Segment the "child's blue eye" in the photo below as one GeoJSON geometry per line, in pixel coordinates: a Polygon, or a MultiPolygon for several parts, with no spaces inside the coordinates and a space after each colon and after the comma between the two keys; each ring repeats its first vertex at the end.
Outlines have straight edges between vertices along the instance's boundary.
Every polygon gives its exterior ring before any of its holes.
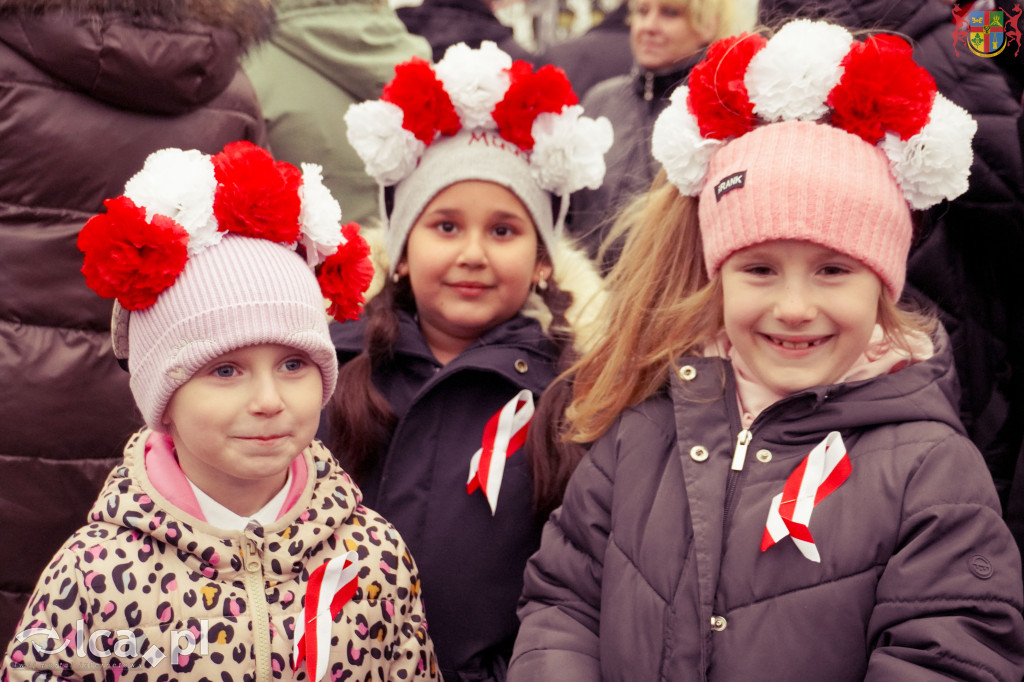
{"type": "Polygon", "coordinates": [[[215,375],[221,378],[229,378],[235,376],[235,368],[229,365],[226,365],[217,367],[214,371],[215,375]]]}
{"type": "Polygon", "coordinates": [[[292,372],[297,371],[303,368],[306,364],[304,360],[299,358],[293,358],[286,361],[283,366],[286,371],[292,372]]]}

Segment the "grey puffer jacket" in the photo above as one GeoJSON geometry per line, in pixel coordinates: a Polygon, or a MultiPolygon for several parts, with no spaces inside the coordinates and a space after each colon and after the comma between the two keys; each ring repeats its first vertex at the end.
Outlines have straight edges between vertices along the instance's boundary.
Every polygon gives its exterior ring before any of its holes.
{"type": "MultiPolygon", "coordinates": [[[[954,52],[952,6],[931,0],[819,0],[762,0],[759,5],[763,22],[796,12],[826,15],[851,27],[894,31],[912,40],[915,60],[932,74],[940,91],[952,101],[968,110],[978,123],[968,190],[955,200],[933,207],[922,217],[923,239],[913,246],[908,265],[908,290],[916,290],[933,302],[951,336],[961,385],[960,416],[969,434],[986,459],[1004,507],[1004,515],[1024,552],[1024,298],[1018,294],[1020,273],[1019,255],[1024,249],[1024,124],[1020,102],[993,59],[979,58],[962,47],[954,52]]],[[[1008,11],[1015,2],[996,2],[1008,11]]]]}
{"type": "Polygon", "coordinates": [[[955,679],[1019,681],[1024,673],[1024,631],[1020,560],[1008,529],[1001,520],[995,491],[980,454],[965,436],[955,413],[949,343],[943,334],[934,358],[874,379],[809,389],[773,404],[753,421],[745,465],[739,473],[730,469],[741,423],[730,364],[718,358],[685,357],[667,390],[625,412],[595,444],[572,478],[561,507],[547,523],[541,548],[527,565],[519,635],[507,680],[672,680],[910,680],[955,679]],[[762,553],[760,548],[770,503],[807,453],[833,430],[842,434],[852,466],[848,480],[815,507],[809,525],[822,562],[806,560],[788,536],[762,553]]]}
{"type": "Polygon", "coordinates": [[[117,196],[152,151],[167,147],[195,148],[214,154],[229,142],[242,139],[265,145],[266,133],[256,96],[238,61],[243,49],[264,37],[273,16],[268,0],[0,0],[0,482],[0,640],[8,640],[38,575],[61,543],[80,525],[130,435],[143,424],[129,390],[127,373],[119,368],[110,349],[111,302],[86,287],[75,237],[88,218],[102,211],[104,198],[117,196]]]}

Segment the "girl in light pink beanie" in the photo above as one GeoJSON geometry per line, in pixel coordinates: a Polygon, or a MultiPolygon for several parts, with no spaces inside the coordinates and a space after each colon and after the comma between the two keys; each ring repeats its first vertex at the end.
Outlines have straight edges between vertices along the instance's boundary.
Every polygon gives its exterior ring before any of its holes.
{"type": "Polygon", "coordinates": [[[425,620],[417,567],[398,531],[362,503],[361,492],[316,437],[322,408],[334,391],[338,370],[326,320],[357,317],[372,274],[368,248],[355,224],[341,225],[341,209],[322,184],[319,165],[303,164],[301,170],[248,143],[233,143],[214,156],[178,149],[156,151],[102,214],[89,219],[78,236],[86,282],[102,296],[116,298],[113,326],[114,353],[127,360],[132,390],[148,426],[130,439],[121,464],[112,471],[84,526],[55,554],[27,607],[16,638],[2,664],[0,680],[34,679],[45,669],[92,680],[99,669],[116,678],[126,673],[171,679],[335,679],[344,674],[379,681],[440,679],[425,620]]]}
{"type": "Polygon", "coordinates": [[[715,42],[656,122],[651,146],[664,170],[647,195],[623,219],[630,230],[623,257],[611,274],[606,334],[572,369],[574,393],[564,437],[590,445],[526,570],[519,634],[507,679],[838,680],[944,678],[1018,680],[1024,672],[1021,559],[1004,523],[992,479],[958,419],[956,380],[948,337],[932,318],[900,305],[913,226],[910,213],[966,191],[975,122],[942,96],[902,39],[884,34],[857,40],[841,26],[803,20],[786,24],[771,38],[745,34],[715,42]]]}

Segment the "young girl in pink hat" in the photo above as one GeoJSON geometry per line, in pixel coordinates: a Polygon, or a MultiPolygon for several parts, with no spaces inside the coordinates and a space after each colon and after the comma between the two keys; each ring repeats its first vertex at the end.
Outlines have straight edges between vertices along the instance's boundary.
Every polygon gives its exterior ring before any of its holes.
{"type": "Polygon", "coordinates": [[[533,416],[536,402],[573,355],[591,295],[600,289],[599,277],[584,254],[575,251],[561,235],[568,195],[583,185],[599,184],[604,172],[603,154],[611,142],[610,124],[584,117],[565,75],[551,66],[535,70],[486,42],[478,49],[456,44],[435,66],[416,59],[399,66],[382,99],[353,106],[346,115],[350,140],[381,187],[382,225],[375,242],[383,288],[371,298],[360,321],[333,325],[332,333],[342,365],[339,391],[330,408],[332,451],[356,478],[371,504],[391,520],[409,541],[421,570],[431,634],[445,680],[501,680],[519,623],[515,614],[525,562],[539,545],[542,522],[557,503],[577,457],[550,456],[526,442],[526,435],[545,432],[533,416]]]}
{"type": "Polygon", "coordinates": [[[128,362],[131,389],[147,426],[128,441],[122,463],[111,472],[84,526],[67,541],[41,576],[0,670],[2,680],[79,679],[325,680],[347,675],[378,681],[439,679],[424,616],[417,568],[399,533],[363,503],[360,491],[315,437],[322,408],[335,390],[338,363],[328,331],[327,312],[342,319],[357,316],[373,270],[356,224],[341,226],[341,209],[322,183],[319,165],[276,162],[266,151],[245,142],[231,144],[214,156],[178,149],[161,149],[79,233],[86,282],[102,296],[116,299],[112,333],[115,354],[128,362]]]}
{"type": "Polygon", "coordinates": [[[1021,563],[984,463],[957,420],[955,375],[947,335],[930,318],[899,305],[912,233],[911,212],[965,191],[975,122],[940,95],[903,40],[883,34],[858,41],[840,26],[796,20],[769,39],[747,34],[715,42],[655,125],[652,145],[664,171],[635,213],[624,256],[612,276],[607,332],[575,367],[567,439],[591,444],[526,571],[520,630],[508,680],[709,680],[1020,679],[1024,669],[1021,563]]]}

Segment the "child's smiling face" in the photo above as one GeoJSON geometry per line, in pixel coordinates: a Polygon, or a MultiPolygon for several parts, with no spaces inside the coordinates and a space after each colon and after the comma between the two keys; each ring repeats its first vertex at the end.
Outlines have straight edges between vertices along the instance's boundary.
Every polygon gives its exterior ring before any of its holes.
{"type": "Polygon", "coordinates": [[[397,269],[398,274],[409,277],[423,334],[438,360],[445,364],[488,330],[511,318],[521,309],[533,283],[550,275],[550,266],[538,258],[538,235],[529,213],[520,200],[506,188],[490,182],[464,181],[448,187],[435,196],[412,226],[406,246],[405,256],[397,269]]]}
{"type": "Polygon", "coordinates": [[[835,383],[843,376],[866,349],[878,319],[878,307],[882,289],[881,281],[869,267],[847,255],[805,241],[777,240],[748,247],[729,256],[721,268],[725,329],[733,348],[747,364],[757,380],[779,394],[787,395],[810,387],[835,383]]]}
{"type": "Polygon", "coordinates": [[[180,467],[194,484],[213,498],[236,513],[245,516],[257,511],[277,493],[286,480],[289,464],[313,441],[319,424],[322,396],[322,380],[319,368],[306,353],[284,345],[264,344],[239,349],[223,354],[205,365],[173,394],[162,419],[173,439],[180,467]]]}

